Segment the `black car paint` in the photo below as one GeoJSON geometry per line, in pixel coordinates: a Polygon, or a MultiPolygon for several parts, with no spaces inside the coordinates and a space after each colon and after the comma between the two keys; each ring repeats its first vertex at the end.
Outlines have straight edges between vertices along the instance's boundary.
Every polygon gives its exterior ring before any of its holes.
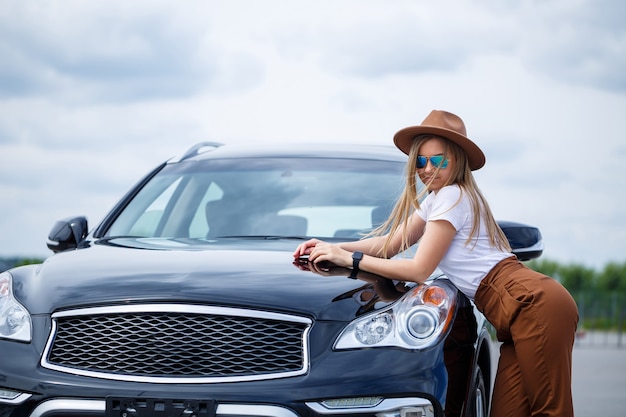
{"type": "Polygon", "coordinates": [[[359,305],[350,299],[334,300],[339,295],[362,286],[363,282],[337,277],[324,277],[296,268],[290,252],[299,241],[292,240],[268,241],[252,243],[248,240],[228,239],[219,243],[205,245],[188,250],[156,250],[127,248],[112,245],[116,239],[103,244],[95,243],[90,249],[64,252],[48,258],[35,274],[24,280],[16,279],[16,294],[31,313],[40,314],[83,305],[104,305],[121,300],[127,303],[154,301],[166,301],[221,305],[226,301],[229,306],[247,307],[252,306],[265,309],[280,309],[319,320],[350,321],[356,317],[359,305]],[[108,283],[104,292],[103,283],[108,283]]]}

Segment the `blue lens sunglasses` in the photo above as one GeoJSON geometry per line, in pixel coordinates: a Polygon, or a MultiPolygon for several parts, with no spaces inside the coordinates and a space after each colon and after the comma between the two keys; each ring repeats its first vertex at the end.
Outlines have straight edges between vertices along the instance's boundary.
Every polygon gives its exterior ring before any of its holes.
{"type": "Polygon", "coordinates": [[[422,168],[426,167],[427,163],[429,160],[434,167],[442,169],[447,168],[449,160],[445,158],[444,155],[435,155],[430,157],[424,156],[417,156],[417,160],[416,165],[417,168],[422,168]]]}

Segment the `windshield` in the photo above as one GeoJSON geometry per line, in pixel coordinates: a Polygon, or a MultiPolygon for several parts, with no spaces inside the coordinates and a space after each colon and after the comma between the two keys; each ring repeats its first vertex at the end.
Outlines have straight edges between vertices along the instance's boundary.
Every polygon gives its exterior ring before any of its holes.
{"type": "Polygon", "coordinates": [[[155,238],[213,239],[237,236],[319,237],[326,238],[357,239],[383,222],[389,214],[403,187],[403,162],[371,160],[308,158],[251,158],[193,161],[167,165],[141,189],[111,224],[106,233],[107,237],[124,236],[155,238]]]}

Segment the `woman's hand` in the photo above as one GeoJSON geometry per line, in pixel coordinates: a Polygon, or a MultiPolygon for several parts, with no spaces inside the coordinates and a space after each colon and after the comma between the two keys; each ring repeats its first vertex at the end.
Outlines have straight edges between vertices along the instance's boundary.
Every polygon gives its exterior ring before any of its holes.
{"type": "Polygon", "coordinates": [[[314,247],[313,246],[309,252],[309,262],[316,264],[322,262],[327,262],[337,266],[347,268],[352,266],[352,252],[343,249],[337,245],[321,241],[318,241],[314,247]]]}
{"type": "Polygon", "coordinates": [[[312,272],[322,276],[347,276],[350,274],[350,270],[347,268],[337,266],[333,264],[325,262],[314,263],[307,258],[299,257],[293,260],[293,265],[300,269],[300,270],[312,272]]]}
{"type": "Polygon", "coordinates": [[[305,255],[309,255],[314,247],[319,243],[323,242],[318,239],[311,239],[307,241],[298,245],[293,254],[293,257],[297,259],[305,255]]]}
{"type": "Polygon", "coordinates": [[[343,267],[347,268],[352,266],[352,252],[343,249],[338,245],[325,242],[318,239],[311,239],[299,245],[294,252],[293,256],[296,260],[304,255],[308,255],[308,262],[315,264],[322,262],[333,264],[339,267],[343,267]]]}

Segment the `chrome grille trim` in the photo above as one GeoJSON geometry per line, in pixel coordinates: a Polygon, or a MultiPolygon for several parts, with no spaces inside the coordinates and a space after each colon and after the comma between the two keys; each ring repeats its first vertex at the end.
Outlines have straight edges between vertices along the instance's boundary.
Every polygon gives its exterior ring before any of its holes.
{"type": "Polygon", "coordinates": [[[309,347],[308,336],[312,323],[309,318],[278,313],[237,308],[179,304],[144,304],[140,305],[124,305],[66,310],[52,314],[52,328],[41,361],[41,367],[71,374],[113,380],[135,382],[166,383],[216,383],[264,380],[291,377],[307,373],[309,368],[309,347]],[[53,351],[55,340],[59,331],[58,323],[59,319],[81,318],[85,316],[143,314],[169,314],[167,313],[210,317],[270,320],[280,322],[303,325],[300,342],[301,346],[301,366],[297,369],[292,369],[267,373],[243,374],[228,376],[158,376],[109,372],[80,368],[54,363],[49,358],[53,351]]]}

